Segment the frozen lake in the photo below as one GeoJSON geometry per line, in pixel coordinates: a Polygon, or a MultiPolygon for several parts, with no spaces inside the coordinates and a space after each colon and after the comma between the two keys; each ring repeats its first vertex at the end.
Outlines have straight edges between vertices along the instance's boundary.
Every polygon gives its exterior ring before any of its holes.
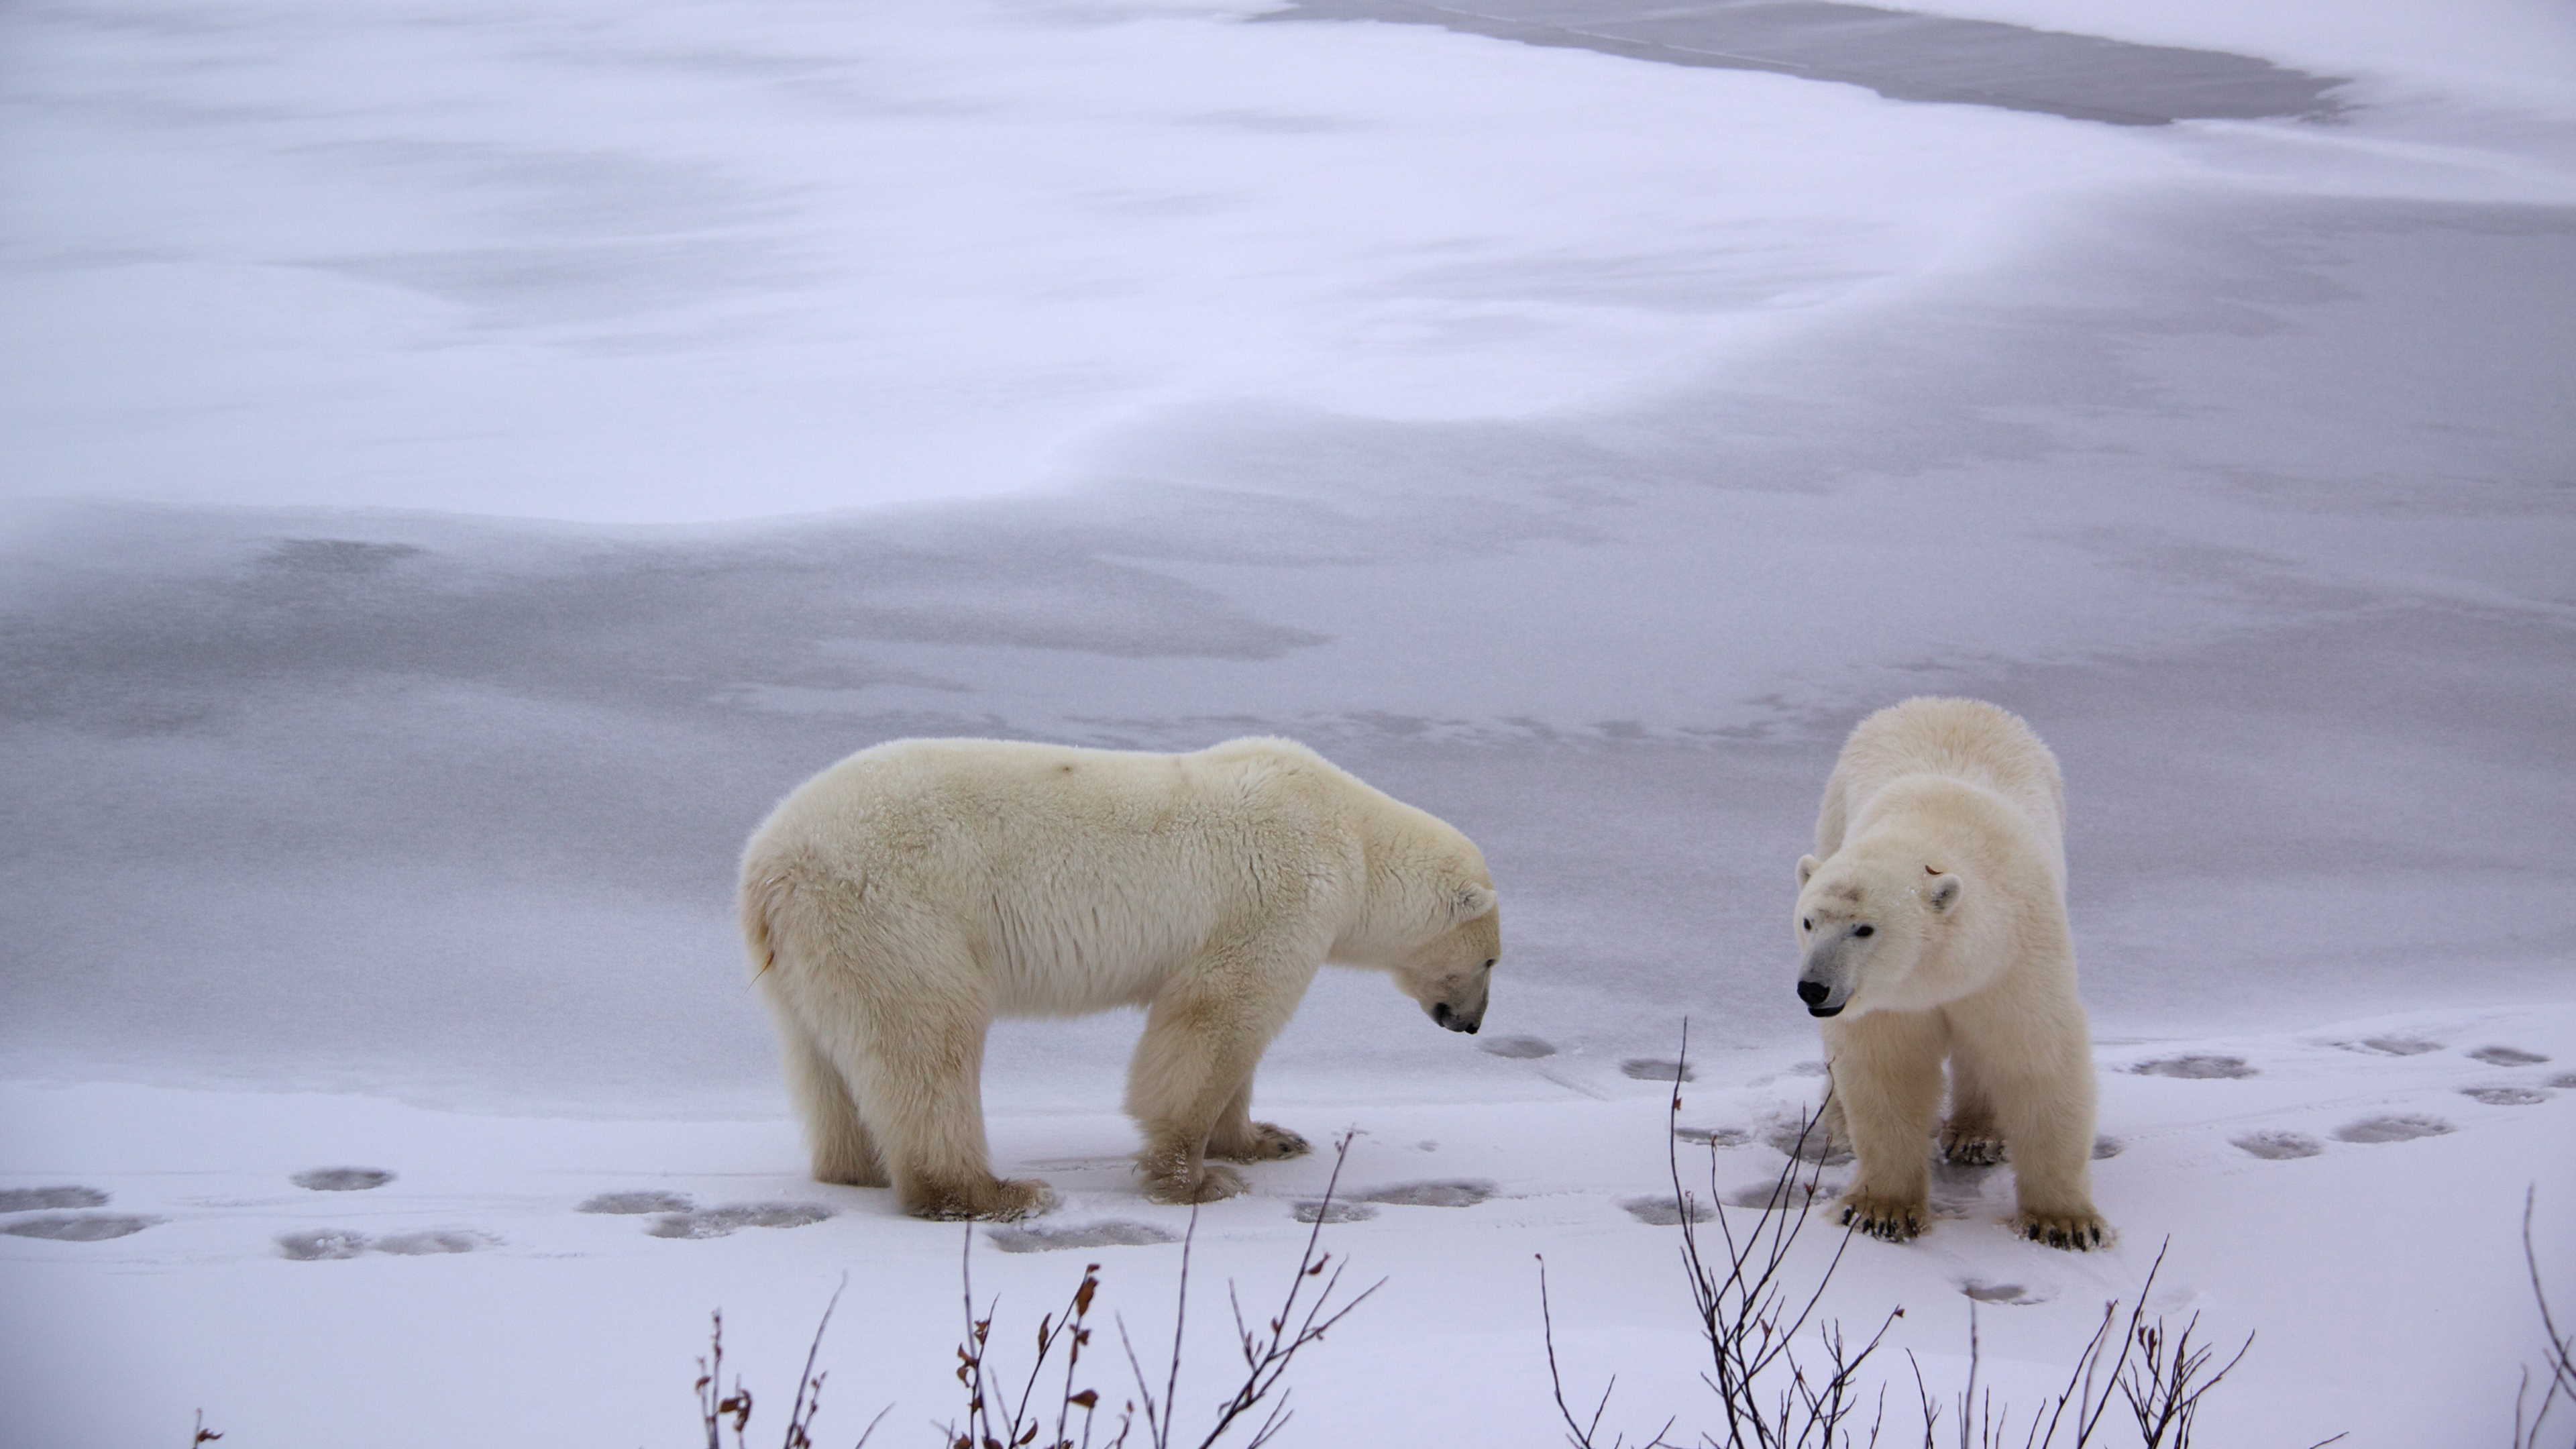
{"type": "MultiPolygon", "coordinates": [[[[1813,1048],[1785,920],[1818,789],[1851,722],[1913,692],[1979,695],[2026,715],[2064,761],[2083,990],[2107,1058],[2182,1039],[2303,1061],[2327,1024],[2403,1019],[2445,1043],[2576,1051],[2576,299],[2576,26],[2554,7],[1994,1],[1937,15],[1842,5],[1393,4],[1008,4],[899,11],[811,3],[80,0],[0,13],[0,818],[0,1072],[28,1104],[0,1186],[179,1159],[90,1124],[204,1112],[209,1143],[340,1123],[465,1159],[492,1114],[637,1121],[524,1152],[795,1176],[766,1025],[743,988],[729,900],[735,851],[778,794],[841,754],[903,734],[984,734],[1163,749],[1283,732],[1476,837],[1504,893],[1507,954],[1482,1042],[1435,1032],[1381,982],[1329,972],[1270,1058],[1265,1090],[1456,1140],[1514,1102],[1578,1115],[1626,1091],[1612,1064],[1694,1042],[1764,1080],[1813,1048]],[[761,1121],[754,1152],[680,1119],[761,1121]],[[1494,1056],[1494,1037],[1541,1037],[1553,1057],[1494,1056]]],[[[1070,1109],[1108,1162],[1127,1017],[1002,1029],[988,1065],[1000,1139],[1045,1157],[1033,1121],[1070,1109]]],[[[2563,1098],[2439,1148],[2518,1199],[2516,1142],[2576,1161],[2563,1098]]],[[[2334,1052],[2268,1108],[2332,1114],[2370,1094],[2334,1052]]],[[[10,1261],[78,1297],[77,1244],[10,1261]]],[[[2128,1086],[2138,1124],[2224,1118],[2128,1086]]],[[[1616,1173],[1557,1163],[1528,1192],[1602,1191],[1616,1173]]],[[[1532,1150],[1572,1150],[1608,1120],[1563,1115],[1532,1150]]],[[[2443,1057],[2406,1089],[2456,1094],[2443,1057]]],[[[700,1312],[698,1278],[649,1291],[700,1312]]],[[[2502,1257],[2460,1280],[2512,1289],[2502,1257]]],[[[2333,1160],[2368,1195],[2367,1152],[2333,1160]]]]}

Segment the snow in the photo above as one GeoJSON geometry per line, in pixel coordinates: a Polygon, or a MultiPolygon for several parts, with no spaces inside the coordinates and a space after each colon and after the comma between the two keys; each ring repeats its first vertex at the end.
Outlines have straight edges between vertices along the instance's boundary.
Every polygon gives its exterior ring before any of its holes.
{"type": "MultiPolygon", "coordinates": [[[[1324,1234],[1380,1292],[1304,1362],[1293,1442],[1552,1442],[1531,1254],[1546,1253],[1567,1370],[1634,1437],[1699,1403],[1675,1234],[1621,1208],[1665,1184],[1665,1094],[1617,1065],[1695,1043],[1683,1123],[1752,1133],[1715,1162],[1729,1195],[1781,1162],[1760,1135],[1815,1091],[1786,930],[1790,875],[1839,736],[1866,709],[1925,689],[1990,697],[2029,716],[2067,765],[2074,917],[2104,1082],[2099,1196],[2122,1242],[2080,1259],[2006,1237],[2007,1174],[1944,1178],[1945,1220],[1918,1245],[1854,1244],[1828,1302],[1957,1383],[1974,1284],[1988,1378],[2034,1398],[2170,1238],[2155,1308],[2256,1347],[2201,1420],[2207,1445],[2498,1440],[2540,1341],[2517,1236],[2526,1186],[2561,1312],[2576,1304],[2576,1086],[2576,670],[2568,339],[2576,336],[2576,39],[2560,6],[1998,0],[1945,12],[2353,76],[2337,117],[2121,127],[1391,24],[1251,21],[1256,5],[1010,4],[899,11],[789,2],[81,0],[0,14],[2,788],[0,1190],[94,1189],[4,1214],[0,1247],[0,1384],[24,1443],[173,1441],[199,1407],[231,1443],[686,1440],[707,1310],[774,1417],[835,1283],[828,1440],[894,1401],[881,1444],[949,1416],[959,1230],[808,1180],[728,922],[733,853],[777,795],[841,753],[901,733],[990,733],[1164,749],[1283,731],[1474,834],[1505,892],[1507,954],[1484,1038],[1436,1033],[1379,980],[1328,971],[1264,1069],[1260,1111],[1316,1138],[1353,1127],[1352,1184],[1491,1183],[1472,1206],[1392,1206],[1324,1234]],[[582,1201],[639,1191],[830,1209],[823,1221],[668,1239],[582,1201]],[[2456,1129],[2407,1141],[2345,1141],[2353,1123],[2422,1114],[2456,1129]],[[381,1187],[324,1192],[292,1178],[340,1166],[394,1173],[381,1187]],[[2135,1073],[2190,1057],[2242,1059],[2249,1076],[2135,1073]]],[[[1066,1191],[1052,1225],[1184,1223],[1135,1195],[1117,1098],[1132,1016],[998,1029],[987,1075],[998,1161],[1066,1191]]],[[[1013,1253],[977,1236],[975,1281],[1031,1322],[1099,1259],[1105,1304],[1159,1334],[1178,1254],[1170,1244],[1013,1253]]],[[[1202,1215],[1195,1281],[1273,1291],[1327,1163],[1255,1167],[1253,1194],[1202,1215]]],[[[1195,1373],[1228,1351],[1216,1297],[1193,1299],[1195,1373]]]]}

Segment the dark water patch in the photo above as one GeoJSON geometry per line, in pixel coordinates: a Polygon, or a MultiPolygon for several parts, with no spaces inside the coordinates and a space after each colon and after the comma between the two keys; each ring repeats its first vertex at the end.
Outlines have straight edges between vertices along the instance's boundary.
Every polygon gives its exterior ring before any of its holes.
{"type": "Polygon", "coordinates": [[[2473,1059],[2497,1066],[2518,1066],[2542,1064],[2552,1060],[2548,1056],[2505,1045],[2491,1045],[2466,1053],[2473,1059]]]}
{"type": "Polygon", "coordinates": [[[1681,1063],[1669,1059],[1649,1058],[1633,1058],[1621,1061],[1620,1068],[1623,1075],[1632,1079],[1672,1083],[1696,1081],[1696,1072],[1681,1063]]]}
{"type": "Polygon", "coordinates": [[[2233,1145],[2252,1155],[2265,1160],[2291,1160],[2316,1156],[2324,1152],[2323,1144],[2314,1138],[2294,1131],[2268,1130],[2249,1133],[2231,1139],[2233,1145]]]}
{"type": "Polygon", "coordinates": [[[1034,1224],[989,1228],[986,1236],[1002,1251],[1020,1253],[1117,1246],[1150,1246],[1178,1241],[1177,1234],[1151,1224],[1118,1219],[1078,1224],[1034,1224]]]}
{"type": "Polygon", "coordinates": [[[1529,1036],[1507,1036],[1482,1043],[1480,1049],[1492,1055],[1509,1059],[1525,1060],[1542,1058],[1556,1054],[1557,1049],[1552,1044],[1540,1038],[1529,1036]]]}
{"type": "Polygon", "coordinates": [[[1746,1145],[1754,1140],[1751,1130],[1734,1127],[1703,1127],[1681,1126],[1673,1129],[1673,1136],[1680,1141],[1720,1148],[1732,1148],[1746,1145]]]}
{"type": "Polygon", "coordinates": [[[808,1203],[731,1204],[704,1210],[666,1214],[645,1230],[651,1236],[668,1239],[691,1240],[718,1238],[747,1227],[793,1228],[823,1221],[834,1215],[830,1208],[808,1203]]]}
{"type": "Polygon", "coordinates": [[[13,1213],[47,1209],[91,1208],[105,1206],[110,1199],[106,1192],[85,1186],[55,1186],[51,1187],[0,1190],[0,1213],[13,1213]]]}
{"type": "Polygon", "coordinates": [[[1299,0],[1292,8],[1256,18],[1275,21],[1368,20],[1429,25],[1546,47],[1573,48],[1685,66],[1759,71],[1860,85],[1896,101],[1972,104],[2123,125],[2157,125],[2196,118],[2330,117],[2342,109],[2329,93],[2346,82],[2228,53],[2152,45],[1825,0],[1682,0],[1485,0],[1437,5],[1416,0],[1299,0]]]}
{"type": "MultiPolygon", "coordinates": [[[[1618,1205],[1631,1216],[1643,1223],[1654,1226],[1677,1226],[1684,1220],[1681,1206],[1674,1198],[1667,1196],[1650,1196],[1623,1200],[1618,1205]]],[[[1710,1205],[1693,1198],[1688,1200],[1689,1220],[1694,1223],[1709,1222],[1716,1212],[1710,1205]]]]}
{"type": "Polygon", "coordinates": [[[136,1233],[154,1224],[158,1219],[139,1216],[97,1213],[63,1213],[26,1218],[0,1225],[0,1233],[45,1240],[79,1242],[104,1241],[136,1233]]]}
{"type": "Polygon", "coordinates": [[[2532,1105],[2548,1100],[2553,1093],[2542,1089],[2509,1085],[2462,1088],[2461,1093],[2487,1105],[2532,1105]]]}
{"type": "Polygon", "coordinates": [[[2334,1135],[2340,1141],[2369,1144],[2399,1142],[2446,1134],[2456,1130],[2454,1126],[2441,1118],[2425,1114],[2402,1114],[2362,1119],[2339,1128],[2334,1135]]]}
{"type": "Polygon", "coordinates": [[[2257,1075],[2259,1070],[2239,1057],[2216,1055],[2192,1054],[2137,1063],[2128,1070],[2135,1074],[2194,1080],[2239,1079],[2257,1075]]]}
{"type": "Polygon", "coordinates": [[[1372,1204],[1337,1200],[1327,1204],[1319,1200],[1297,1202],[1292,1209],[1292,1217],[1300,1223],[1313,1224],[1320,1222],[1328,1224],[1366,1221],[1379,1216],[1379,1208],[1372,1204]]]}
{"type": "Polygon", "coordinates": [[[395,1180],[397,1174],[389,1170],[354,1167],[333,1167],[313,1169],[292,1174],[289,1181],[299,1187],[316,1191],[358,1191],[375,1189],[395,1180]]]}
{"type": "Polygon", "coordinates": [[[282,1255],[293,1261],[323,1261],[356,1258],[368,1250],[371,1242],[365,1235],[345,1229],[312,1229],[281,1234],[276,1239],[282,1255]]]}
{"type": "Polygon", "coordinates": [[[687,1213],[694,1209],[694,1201],[688,1194],[656,1190],[633,1190],[598,1194],[579,1204],[574,1211],[589,1214],[629,1215],[660,1213],[687,1213]]]}
{"type": "Polygon", "coordinates": [[[1498,1188],[1493,1182],[1472,1180],[1453,1180],[1411,1183],[1373,1189],[1356,1195],[1353,1201],[1391,1205],[1456,1208],[1474,1206],[1496,1195],[1498,1188]]]}

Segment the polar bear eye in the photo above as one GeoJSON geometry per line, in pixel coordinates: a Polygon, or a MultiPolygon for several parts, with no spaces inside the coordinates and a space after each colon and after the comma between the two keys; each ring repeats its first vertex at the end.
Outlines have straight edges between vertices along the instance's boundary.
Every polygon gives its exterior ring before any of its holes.
{"type": "Polygon", "coordinates": [[[1866,938],[1874,934],[1874,925],[1863,924],[1856,927],[1853,932],[1854,937],[1866,938]]]}
{"type": "Polygon", "coordinates": [[[1801,923],[1801,930],[1812,930],[1812,918],[1802,918],[1801,923]]]}
{"type": "Polygon", "coordinates": [[[1490,958],[1483,962],[1482,969],[1490,971],[1496,964],[1498,958],[1490,958]]]}

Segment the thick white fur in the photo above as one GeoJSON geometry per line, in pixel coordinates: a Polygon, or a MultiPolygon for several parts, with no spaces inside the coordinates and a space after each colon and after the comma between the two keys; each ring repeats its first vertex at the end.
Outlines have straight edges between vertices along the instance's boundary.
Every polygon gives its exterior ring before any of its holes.
{"type": "Polygon", "coordinates": [[[1833,1089],[1824,1127],[1858,1154],[1857,1176],[1841,1202],[1844,1220],[1890,1241],[1914,1237],[1928,1222],[1928,1139],[1939,1119],[1946,1057],[1950,1106],[1940,1148],[1955,1163],[2013,1162],[2018,1198],[2017,1231],[2057,1247],[2091,1248],[2109,1232],[2089,1198],[2096,1083],[2064,900],[2063,783],[2054,755],[2018,716],[1979,701],[1919,697],[1875,713],[1855,727],[1826,786],[1816,829],[1816,853],[1800,861],[1797,933],[1803,955],[1800,993],[1820,1017],[1833,1089]]]}
{"type": "Polygon", "coordinates": [[[1143,1129],[1145,1190],[1161,1201],[1207,1201],[1243,1190],[1240,1175],[1205,1159],[1260,1160],[1305,1152],[1302,1138],[1248,1117],[1254,1069],[1325,960],[1384,970],[1442,1024],[1472,1032],[1481,1020],[1500,935],[1491,878],[1475,845],[1447,823],[1380,793],[1293,741],[1253,738],[1177,756],[971,739],[892,741],[846,758],[790,793],[752,837],[742,862],[741,916],[752,972],[779,1034],[785,1073],[804,1120],[818,1180],[896,1188],[906,1210],[925,1216],[1009,1218],[1043,1210],[1052,1198],[1042,1182],[997,1180],[990,1171],[978,1083],[986,1032],[995,1015],[1065,1016],[1133,1005],[1150,1013],[1130,1071],[1127,1107],[1143,1129]]]}

